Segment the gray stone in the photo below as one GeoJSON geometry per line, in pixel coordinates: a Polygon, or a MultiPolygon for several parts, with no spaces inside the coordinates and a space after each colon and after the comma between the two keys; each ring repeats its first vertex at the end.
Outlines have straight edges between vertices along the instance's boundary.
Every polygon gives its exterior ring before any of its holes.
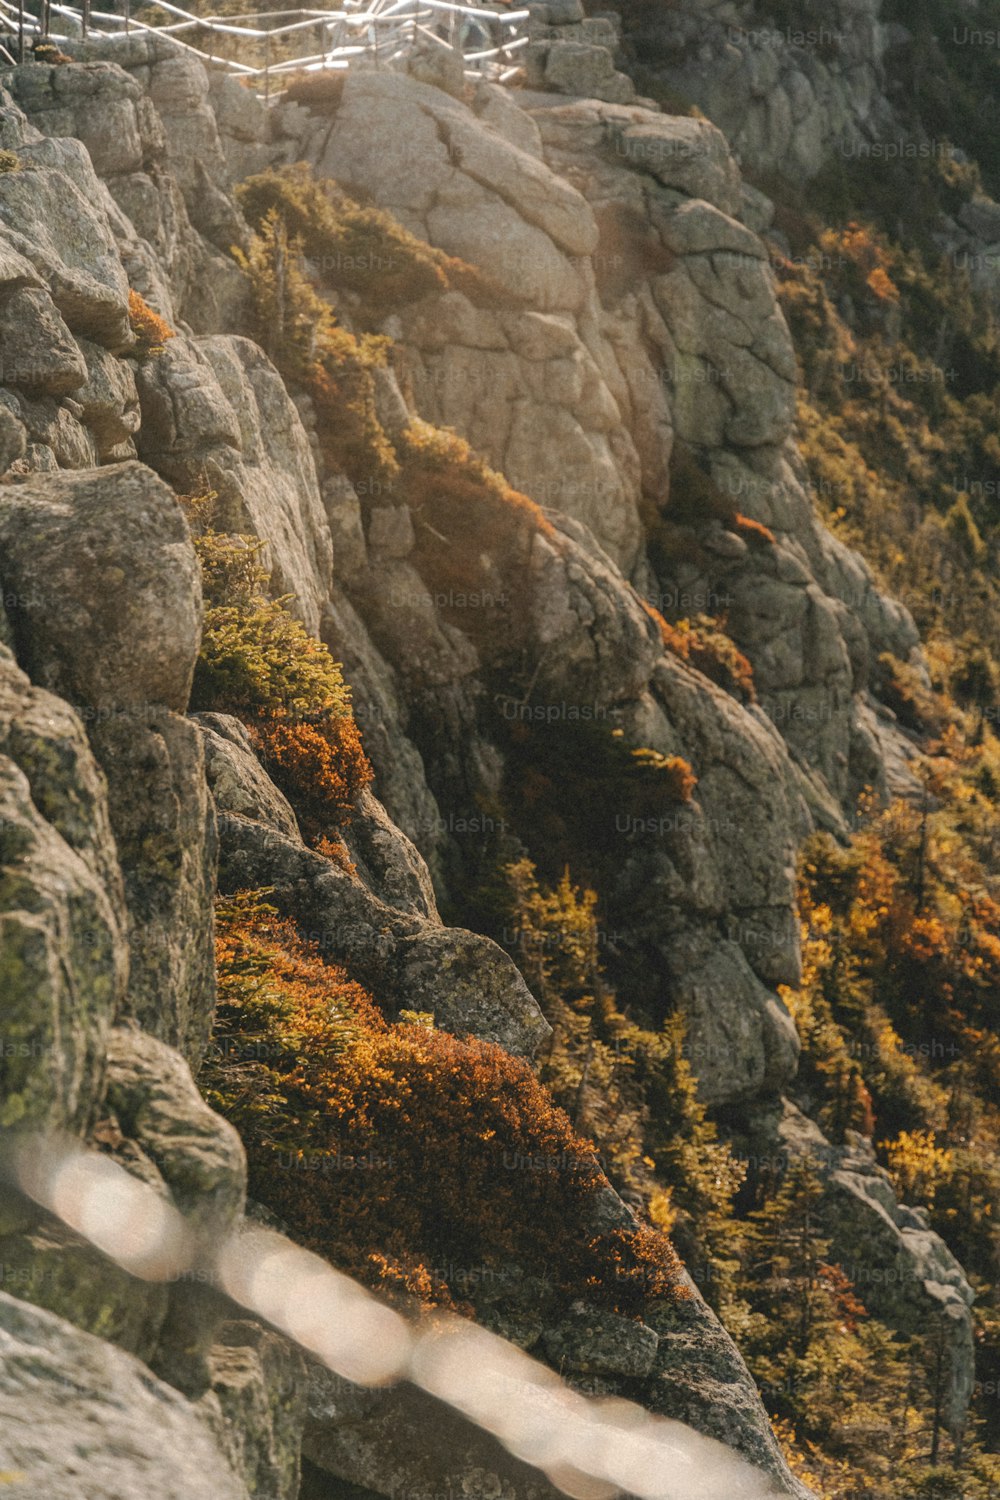
{"type": "Polygon", "coordinates": [[[78,1328],[148,1361],[156,1348],[168,1307],[168,1288],[160,1282],[138,1280],[49,1215],[40,1215],[37,1223],[17,1234],[0,1236],[0,1261],[3,1291],[67,1320],[78,1328]]]}
{"type": "Polygon", "coordinates": [[[171,1048],[131,1025],[114,1028],[108,1042],[108,1073],[105,1103],[122,1132],[151,1160],[192,1232],[200,1239],[203,1249],[212,1252],[235,1230],[245,1205],[246,1165],[242,1144],[235,1129],[206,1105],[194,1084],[188,1064],[171,1048]]]}
{"type": "Polygon", "coordinates": [[[655,1371],[645,1387],[647,1405],[652,1411],[684,1422],[742,1454],[762,1472],[775,1492],[807,1500],[813,1493],[792,1476],[743,1359],[723,1327],[691,1282],[686,1282],[687,1295],[659,1301],[646,1309],[645,1320],[658,1336],[655,1371]]]}
{"type": "Polygon", "coordinates": [[[127,362],[112,356],[89,340],[80,339],[78,344],[86,363],[86,382],[74,391],[74,398],[81,407],[80,418],[96,441],[98,458],[102,462],[121,455],[121,445],[131,444],[140,424],[139,405],[133,370],[127,362]]]}
{"type": "Polygon", "coordinates": [[[205,483],[218,495],[222,516],[219,524],[234,532],[253,532],[267,543],[262,559],[271,568],[274,592],[295,594],[293,607],[313,634],[317,631],[322,604],[330,589],[333,549],[309,443],[297,412],[272,364],[248,339],[221,337],[171,340],[161,357],[142,363],[136,373],[143,420],[136,440],[141,457],[180,488],[194,493],[205,483]]]}
{"type": "Polygon", "coordinates": [[[697,107],[719,126],[748,167],[759,174],[779,173],[797,182],[808,180],[839,154],[859,153],[873,140],[897,138],[900,128],[884,91],[883,57],[891,29],[882,23],[876,0],[834,0],[816,25],[747,25],[747,14],[735,7],[684,3],[657,13],[657,24],[643,32],[645,65],[665,86],[697,107]]]}
{"type": "Polygon", "coordinates": [[[266,775],[255,755],[247,731],[240,721],[225,714],[206,713],[193,716],[192,721],[199,727],[204,743],[205,769],[214,802],[219,812],[236,814],[264,824],[292,838],[300,837],[297,820],[291,806],[266,775]]]}
{"type": "Polygon", "coordinates": [[[534,0],[529,7],[532,13],[532,20],[539,20],[543,25],[556,26],[581,22],[585,14],[582,0],[534,0]]]}
{"type": "Polygon", "coordinates": [[[6,238],[31,262],[48,287],[54,303],[73,332],[83,333],[109,349],[125,349],[133,342],[128,319],[128,284],[106,220],[64,173],[50,168],[34,168],[0,175],[0,221],[7,226],[6,238]]]}
{"type": "Polygon", "coordinates": [[[367,541],[375,566],[380,556],[388,558],[405,558],[412,552],[415,544],[415,536],[409,509],[405,506],[378,506],[371,511],[367,531],[367,541]]]}
{"type": "Polygon", "coordinates": [[[160,708],[147,707],[97,718],[90,728],[91,742],[108,782],[112,822],[123,874],[128,915],[130,978],[126,1014],[134,1017],[154,1036],[180,1049],[194,1068],[199,1065],[209,1038],[215,1002],[215,972],[213,946],[213,905],[217,851],[215,815],[206,780],[202,739],[196,724],[160,708]]]}
{"type": "Polygon", "coordinates": [[[974,198],[960,206],[957,215],[959,222],[979,239],[990,245],[1000,242],[1000,205],[990,198],[974,198]]]}
{"type": "Polygon", "coordinates": [[[452,1491],[471,1500],[487,1497],[502,1500],[556,1500],[560,1493],[542,1473],[510,1455],[495,1439],[417,1388],[403,1384],[386,1390],[365,1390],[314,1366],[310,1378],[309,1415],[303,1439],[303,1452],[331,1488],[346,1478],[366,1495],[404,1494],[411,1500],[435,1500],[452,1491]]]}
{"type": "Polygon", "coordinates": [[[211,1399],[217,1402],[224,1421],[220,1436],[231,1465],[242,1478],[254,1500],[298,1500],[300,1479],[300,1449],[307,1408],[307,1364],[297,1349],[280,1336],[252,1321],[233,1319],[222,1324],[208,1357],[211,1379],[211,1399]]]}
{"type": "Polygon", "coordinates": [[[580,1303],[575,1305],[559,1324],[545,1332],[543,1341],[547,1356],[558,1370],[637,1378],[647,1377],[654,1367],[659,1339],[655,1331],[640,1321],[580,1303]]]}
{"type": "Polygon", "coordinates": [[[739,175],[725,136],[707,120],[673,116],[652,115],[644,111],[635,112],[614,131],[615,150],[624,161],[650,175],[663,185],[696,198],[703,198],[726,214],[735,215],[740,205],[739,175]]]}
{"type": "Polygon", "coordinates": [[[77,717],[57,699],[32,687],[5,649],[0,647],[0,963],[3,973],[4,1008],[0,1123],[5,1129],[78,1130],[86,1125],[103,1090],[107,1033],[124,995],[127,969],[120,883],[102,783],[77,717]]]}
{"type": "Polygon", "coordinates": [[[45,1311],[0,1293],[0,1462],[7,1473],[23,1477],[32,1494],[50,1500],[116,1500],[196,1500],[249,1500],[248,1492],[223,1457],[206,1415],[167,1385],[155,1379],[140,1361],[45,1311]]]}
{"type": "Polygon", "coordinates": [[[186,708],[200,635],[201,602],[199,574],[186,523],[174,496],[160,478],[133,462],[95,473],[38,476],[0,493],[0,569],[4,591],[17,601],[12,613],[19,654],[32,679],[55,690],[95,715],[122,709],[144,711],[150,704],[186,708]]]}
{"type": "Polygon", "coordinates": [[[550,1030],[512,961],[495,943],[474,933],[444,927],[422,915],[401,912],[335,864],[267,828],[229,814],[220,819],[220,885],[226,890],[272,886],[271,900],[315,936],[326,959],[344,964],[351,976],[377,995],[391,996],[396,1008],[432,1012],[443,1029],[491,1040],[518,1056],[531,1056],[546,1039],[550,1030]]]}
{"type": "Polygon", "coordinates": [[[23,457],[27,442],[25,428],[6,404],[0,403],[0,474],[6,473],[14,463],[23,457]]]}
{"type": "Polygon", "coordinates": [[[586,98],[594,98],[621,104],[630,103],[635,97],[635,89],[629,78],[615,69],[612,52],[605,46],[573,41],[556,41],[545,44],[543,76],[545,86],[568,95],[586,98]]]}
{"type": "Polygon", "coordinates": [[[755,234],[762,235],[772,226],[775,213],[775,206],[772,200],[749,183],[743,182],[741,186],[741,207],[740,216],[742,220],[755,234]]]}
{"type": "Polygon", "coordinates": [[[414,845],[393,822],[379,800],[367,788],[361,795],[343,837],[352,860],[362,880],[391,906],[437,921],[439,917],[433,886],[427,866],[414,845]]]}
{"type": "Polygon", "coordinates": [[[321,492],[323,504],[331,534],[335,575],[341,583],[347,583],[367,566],[367,555],[360,503],[354,488],[345,475],[333,475],[323,481],[321,492]]]}
{"type": "Polygon", "coordinates": [[[466,88],[464,57],[461,50],[428,44],[422,48],[418,48],[407,58],[406,67],[407,73],[417,81],[434,87],[459,100],[464,99],[466,88]]]}
{"type": "Polygon", "coordinates": [[[0,345],[2,349],[0,376],[3,384],[58,397],[74,391],[85,383],[87,372],[81,353],[48,293],[40,289],[22,287],[13,291],[0,309],[0,345]]]}

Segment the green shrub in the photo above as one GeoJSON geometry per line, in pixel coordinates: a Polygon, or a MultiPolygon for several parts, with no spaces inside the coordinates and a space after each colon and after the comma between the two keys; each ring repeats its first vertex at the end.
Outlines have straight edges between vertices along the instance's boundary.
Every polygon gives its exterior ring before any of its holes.
{"type": "Polygon", "coordinates": [[[213,710],[241,715],[288,714],[299,716],[325,713],[349,714],[349,692],[327,648],[311,636],[287,608],[291,596],[276,600],[261,598],[249,608],[239,605],[209,606],[205,613],[202,646],[196,669],[192,699],[193,711],[213,710]]]}
{"type": "Polygon", "coordinates": [[[298,717],[350,716],[350,693],[327,647],[309,634],[288,608],[292,595],[276,599],[268,597],[269,575],[259,561],[264,544],[256,536],[215,532],[208,523],[215,509],[215,496],[182,497],[181,501],[195,529],[194,544],[199,560],[206,606],[201,651],[196,667],[192,700],[193,711],[213,710],[247,716],[281,715],[298,717]]]}

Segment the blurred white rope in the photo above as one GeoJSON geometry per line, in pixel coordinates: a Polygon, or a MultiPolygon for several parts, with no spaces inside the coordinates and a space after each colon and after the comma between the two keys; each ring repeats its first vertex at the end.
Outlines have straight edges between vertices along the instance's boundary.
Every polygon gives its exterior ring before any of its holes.
{"type": "Polygon", "coordinates": [[[497,1438],[514,1456],[543,1471],[557,1488],[575,1500],[609,1500],[620,1493],[646,1500],[760,1500],[777,1494],[768,1477],[725,1446],[676,1421],[652,1415],[634,1403],[616,1398],[588,1398],[572,1390],[551,1370],[500,1337],[451,1314],[411,1322],[321,1259],[273,1231],[249,1226],[206,1254],[178,1210],[108,1157],[84,1150],[76,1143],[31,1136],[6,1149],[0,1167],[8,1180],[134,1277],[167,1282],[193,1269],[247,1310],[265,1320],[338,1375],[361,1386],[383,1386],[406,1380],[446,1403],[497,1438]]]}

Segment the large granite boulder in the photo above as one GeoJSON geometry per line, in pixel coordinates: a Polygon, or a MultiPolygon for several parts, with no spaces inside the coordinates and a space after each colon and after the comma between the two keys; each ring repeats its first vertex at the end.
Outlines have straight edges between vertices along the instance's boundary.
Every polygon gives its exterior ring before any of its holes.
{"type": "Polygon", "coordinates": [[[212,936],[215,850],[213,813],[204,783],[200,738],[176,710],[185,710],[202,628],[200,577],[186,522],[171,490],[149,470],[131,462],[96,472],[41,475],[4,488],[0,504],[0,573],[18,656],[31,677],[77,704],[109,785],[110,816],[125,882],[131,962],[128,1010],[158,1035],[197,1060],[206,1043],[214,999],[212,936]]]}
{"type": "Polygon", "coordinates": [[[155,1378],[137,1358],[47,1312],[0,1292],[0,1460],[6,1481],[47,1500],[118,1500],[146,1500],[153,1493],[161,1500],[249,1500],[249,1492],[223,1455],[210,1415],[155,1378]]]}
{"type": "Polygon", "coordinates": [[[103,783],[79,718],[64,702],[30,684],[5,647],[0,646],[0,958],[3,971],[4,1044],[0,1052],[0,1127],[9,1130],[79,1131],[88,1125],[103,1093],[109,1028],[124,999],[128,963],[123,896],[103,783]]]}
{"type": "Polygon", "coordinates": [[[43,475],[5,488],[0,499],[0,571],[21,659],[33,680],[62,694],[92,717],[157,706],[185,710],[200,638],[201,612],[200,577],[187,526],[173,493],[151,472],[132,462],[97,473],[43,475]]]}

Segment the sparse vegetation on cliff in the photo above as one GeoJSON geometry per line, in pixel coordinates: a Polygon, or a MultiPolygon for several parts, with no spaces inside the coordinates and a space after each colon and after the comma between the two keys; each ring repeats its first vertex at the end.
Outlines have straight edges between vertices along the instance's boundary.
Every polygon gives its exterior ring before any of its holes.
{"type": "Polygon", "coordinates": [[[201,565],[206,606],[202,638],[192,691],[192,709],[233,713],[245,721],[267,772],[292,803],[306,838],[318,840],[349,819],[352,804],[372,778],[341,671],[325,645],[310,635],[290,611],[291,596],[275,599],[267,595],[269,576],[259,561],[264,544],[254,537],[218,533],[211,529],[214,496],[189,497],[186,508],[199,531],[195,543],[201,565]]]}
{"type": "Polygon", "coordinates": [[[167,340],[175,337],[175,333],[166,321],[149,306],[137,291],[129,289],[129,319],[132,331],[136,341],[136,352],[141,356],[155,355],[162,351],[167,340]]]}
{"type": "Polygon", "coordinates": [[[248,178],[236,188],[236,196],[253,229],[261,233],[271,214],[279,216],[290,238],[309,262],[319,283],[333,292],[344,290],[358,294],[369,309],[383,315],[394,308],[452,288],[476,294],[487,285],[481,273],[459,259],[438,250],[404,229],[392,216],[376,208],[360,204],[334,182],[318,180],[306,162],[292,166],[272,169],[248,178]]]}
{"type": "Polygon", "coordinates": [[[249,1153],[251,1192],[289,1223],[296,1238],[383,1291],[405,1294],[427,1305],[467,1307],[465,1270],[479,1266],[484,1280],[507,1277],[513,1295],[523,1277],[539,1279],[558,1304],[580,1294],[612,1308],[635,1313],[649,1297],[677,1294],[678,1263],[666,1237],[647,1229],[599,1231],[595,1226],[593,1199],[600,1172],[594,1150],[527,1067],[492,1044],[451,1035],[413,1018],[390,1024],[367,994],[319,954],[253,892],[220,904],[217,946],[219,1001],[213,1051],[202,1078],[210,1100],[238,1126],[249,1153]]]}

